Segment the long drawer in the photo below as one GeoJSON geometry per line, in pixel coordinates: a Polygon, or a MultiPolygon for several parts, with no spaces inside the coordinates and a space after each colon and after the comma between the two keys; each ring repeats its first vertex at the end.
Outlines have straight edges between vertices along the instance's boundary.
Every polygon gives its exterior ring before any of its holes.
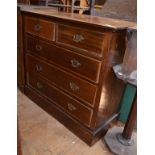
{"type": "Polygon", "coordinates": [[[54,41],[55,37],[55,23],[53,23],[53,22],[41,19],[38,18],[25,16],[25,31],[29,33],[43,38],[51,41],[54,41]]]}
{"type": "Polygon", "coordinates": [[[73,50],[80,50],[92,55],[99,57],[103,57],[103,53],[106,43],[106,39],[105,34],[100,32],[94,31],[87,29],[67,25],[58,24],[57,26],[56,37],[56,42],[64,45],[67,47],[71,47],[75,49],[73,50]]]}
{"type": "Polygon", "coordinates": [[[94,104],[95,96],[96,96],[97,86],[94,85],[73,75],[66,72],[50,64],[46,63],[46,62],[29,55],[27,55],[26,63],[28,72],[35,72],[37,76],[38,75],[42,75],[41,76],[46,78],[47,79],[52,83],[61,89],[65,90],[66,91],[72,95],[78,98],[91,106],[95,105],[94,104]]]}
{"type": "Polygon", "coordinates": [[[91,117],[92,119],[93,110],[83,105],[79,102],[76,100],[75,100],[61,91],[60,91],[56,88],[51,85],[45,80],[44,80],[40,77],[36,75],[31,73],[28,78],[28,86],[33,88],[39,92],[42,96],[44,96],[59,106],[59,107],[72,116],[72,117],[77,119],[83,123],[88,126],[90,125],[91,117]]]}
{"type": "Polygon", "coordinates": [[[46,42],[39,39],[34,38],[27,34],[26,45],[27,52],[30,52],[37,55],[49,60],[50,61],[57,64],[66,69],[70,69],[68,70],[85,78],[95,82],[98,83],[99,79],[100,70],[101,66],[101,62],[97,60],[75,53],[65,49],[52,44],[46,42]]]}

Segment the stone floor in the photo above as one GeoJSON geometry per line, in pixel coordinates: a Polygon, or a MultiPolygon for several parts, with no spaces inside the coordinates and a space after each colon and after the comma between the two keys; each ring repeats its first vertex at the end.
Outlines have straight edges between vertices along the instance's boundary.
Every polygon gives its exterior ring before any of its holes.
{"type": "Polygon", "coordinates": [[[51,116],[45,112],[29,99],[19,91],[17,92],[18,96],[18,117],[20,132],[22,148],[23,155],[112,155],[108,150],[101,140],[97,142],[94,146],[90,147],[81,140],[61,124],[51,116]]]}

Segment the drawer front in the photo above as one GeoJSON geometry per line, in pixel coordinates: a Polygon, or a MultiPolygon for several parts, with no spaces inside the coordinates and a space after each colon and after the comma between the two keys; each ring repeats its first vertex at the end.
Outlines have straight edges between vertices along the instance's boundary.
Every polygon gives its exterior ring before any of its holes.
{"type": "Polygon", "coordinates": [[[101,62],[94,59],[89,58],[72,52],[51,44],[47,43],[44,41],[38,40],[28,35],[27,38],[27,51],[43,57],[59,65],[61,65],[61,67],[63,67],[70,70],[70,71],[75,73],[85,78],[95,82],[98,83],[99,79],[100,70],[101,66],[101,62]]]}
{"type": "Polygon", "coordinates": [[[101,57],[103,56],[104,46],[106,40],[105,39],[105,35],[102,33],[96,32],[91,30],[87,30],[83,28],[78,28],[70,26],[63,25],[59,24],[57,28],[56,42],[59,43],[66,45],[66,46],[75,48],[75,49],[84,51],[89,54],[99,57],[101,57]]]}
{"type": "Polygon", "coordinates": [[[27,68],[29,72],[34,72],[49,80],[52,84],[56,85],[57,87],[66,91],[72,95],[76,97],[85,102],[91,106],[93,106],[96,94],[97,88],[98,87],[88,82],[70,74],[56,67],[45,62],[35,58],[32,56],[28,55],[27,58],[27,68]]]}
{"type": "Polygon", "coordinates": [[[60,91],[56,88],[49,84],[48,83],[46,80],[44,80],[38,76],[34,74],[35,75],[31,74],[30,73],[29,78],[28,76],[29,81],[28,85],[36,89],[42,95],[46,97],[52,101],[56,104],[66,112],[68,113],[75,118],[79,120],[83,123],[88,126],[90,125],[90,123],[92,116],[93,110],[88,108],[85,106],[81,104],[77,101],[67,95],[61,91],[60,91]]]}
{"type": "Polygon", "coordinates": [[[54,41],[55,35],[55,24],[52,22],[41,19],[36,18],[32,17],[25,16],[25,31],[29,33],[43,38],[46,39],[53,41],[54,41]]]}

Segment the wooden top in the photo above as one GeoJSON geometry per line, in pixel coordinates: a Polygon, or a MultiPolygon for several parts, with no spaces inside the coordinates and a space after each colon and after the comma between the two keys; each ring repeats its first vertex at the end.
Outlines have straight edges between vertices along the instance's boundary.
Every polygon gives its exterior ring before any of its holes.
{"type": "Polygon", "coordinates": [[[39,6],[22,5],[18,5],[19,8],[20,6],[21,11],[25,12],[32,13],[49,17],[54,18],[64,19],[72,21],[78,21],[84,23],[86,23],[94,25],[101,26],[117,30],[118,29],[124,29],[128,28],[135,29],[137,28],[137,24],[134,22],[130,22],[122,20],[112,19],[113,18],[98,17],[90,15],[81,15],[72,13],[68,13],[60,12],[54,8],[53,7],[39,6]]]}

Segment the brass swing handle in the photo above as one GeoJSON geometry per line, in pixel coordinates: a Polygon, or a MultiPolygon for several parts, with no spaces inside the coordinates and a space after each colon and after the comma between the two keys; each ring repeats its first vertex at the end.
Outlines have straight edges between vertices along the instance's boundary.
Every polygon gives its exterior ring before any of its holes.
{"type": "Polygon", "coordinates": [[[71,82],[68,84],[70,85],[70,89],[74,92],[76,92],[80,90],[79,85],[78,87],[75,83],[71,82]]]}
{"type": "Polygon", "coordinates": [[[84,37],[80,34],[74,34],[73,39],[74,42],[78,43],[84,40],[84,37]]]}
{"type": "Polygon", "coordinates": [[[42,46],[37,44],[35,47],[37,51],[41,51],[43,49],[42,46]]]}
{"type": "Polygon", "coordinates": [[[37,87],[38,89],[42,89],[43,87],[43,85],[39,82],[37,82],[37,87]]]}
{"type": "Polygon", "coordinates": [[[42,28],[42,26],[38,24],[34,25],[34,30],[37,32],[41,30],[42,28]]]}
{"type": "Polygon", "coordinates": [[[36,71],[40,72],[41,70],[42,72],[43,68],[40,64],[36,64],[35,68],[36,66],[36,71]]]}
{"type": "Polygon", "coordinates": [[[77,110],[76,109],[76,107],[70,103],[68,103],[67,107],[68,105],[68,110],[73,111],[77,110]]]}
{"type": "Polygon", "coordinates": [[[71,62],[72,67],[77,68],[81,66],[81,64],[78,60],[74,59],[73,59],[69,62],[71,62]]]}

